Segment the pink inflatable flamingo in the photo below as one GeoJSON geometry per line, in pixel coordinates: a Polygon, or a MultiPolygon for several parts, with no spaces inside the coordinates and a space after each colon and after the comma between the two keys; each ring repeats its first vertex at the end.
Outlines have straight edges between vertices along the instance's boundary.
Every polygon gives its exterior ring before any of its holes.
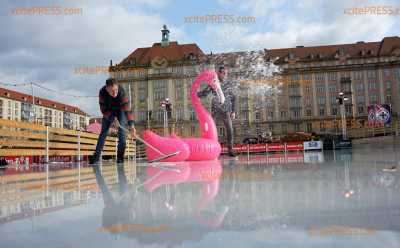
{"type": "MultiPolygon", "coordinates": [[[[211,160],[217,159],[221,152],[221,147],[218,141],[218,135],[215,123],[211,115],[202,105],[197,93],[202,82],[206,83],[216,91],[222,104],[225,100],[216,72],[212,70],[206,70],[197,76],[192,85],[191,92],[191,99],[193,107],[197,114],[200,125],[201,138],[184,138],[182,139],[173,134],[171,137],[161,137],[149,130],[145,131],[143,136],[145,141],[156,147],[165,154],[181,151],[178,155],[174,156],[162,161],[168,161],[172,162],[188,160],[188,161],[211,160]]],[[[161,156],[149,148],[146,149],[148,160],[156,159],[161,156]]]]}

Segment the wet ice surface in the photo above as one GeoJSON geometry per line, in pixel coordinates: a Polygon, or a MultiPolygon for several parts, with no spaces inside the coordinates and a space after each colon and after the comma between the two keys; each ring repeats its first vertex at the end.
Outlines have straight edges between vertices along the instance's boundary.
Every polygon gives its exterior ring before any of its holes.
{"type": "Polygon", "coordinates": [[[59,165],[52,165],[48,175],[43,171],[15,175],[11,169],[2,171],[0,191],[1,195],[0,232],[1,247],[187,247],[265,247],[270,246],[286,247],[399,247],[400,241],[400,182],[399,178],[400,168],[392,169],[398,164],[400,146],[364,147],[358,149],[332,152],[295,153],[268,155],[242,156],[236,160],[225,158],[212,162],[204,162],[156,164],[152,167],[142,164],[127,163],[121,167],[107,162],[94,171],[89,167],[58,169],[59,165]]]}

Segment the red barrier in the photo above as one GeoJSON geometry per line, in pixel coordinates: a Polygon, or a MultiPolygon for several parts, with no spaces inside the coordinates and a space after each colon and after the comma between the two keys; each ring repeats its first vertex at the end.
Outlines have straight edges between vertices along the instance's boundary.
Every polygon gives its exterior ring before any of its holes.
{"type": "MultiPolygon", "coordinates": [[[[280,143],[258,144],[238,144],[233,147],[234,152],[239,153],[247,153],[248,151],[252,153],[267,152],[274,152],[295,151],[302,151],[304,150],[304,146],[303,142],[299,141],[297,142],[280,143]]],[[[228,148],[224,145],[222,147],[222,153],[226,153],[228,152],[228,148]]]]}

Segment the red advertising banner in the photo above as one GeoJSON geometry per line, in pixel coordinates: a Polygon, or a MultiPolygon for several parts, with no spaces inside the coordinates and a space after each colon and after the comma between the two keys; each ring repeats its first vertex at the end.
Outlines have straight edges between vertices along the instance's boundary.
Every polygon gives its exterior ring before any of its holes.
{"type": "MultiPolygon", "coordinates": [[[[252,153],[263,152],[276,152],[293,151],[303,151],[304,149],[304,143],[300,141],[296,142],[280,143],[258,144],[242,144],[234,145],[233,150],[238,153],[243,153],[248,152],[248,151],[252,153]]],[[[222,147],[222,153],[226,153],[228,152],[228,148],[224,145],[222,147]]]]}

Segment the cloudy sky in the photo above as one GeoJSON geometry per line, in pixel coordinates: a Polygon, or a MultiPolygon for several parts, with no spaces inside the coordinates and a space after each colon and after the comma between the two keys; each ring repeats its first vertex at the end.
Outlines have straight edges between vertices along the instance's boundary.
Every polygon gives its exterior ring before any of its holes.
{"type": "MultiPolygon", "coordinates": [[[[339,0],[334,1],[316,0],[204,0],[200,1],[174,0],[37,0],[1,0],[0,5],[0,83],[21,83],[34,82],[66,94],[77,95],[96,95],[107,77],[106,73],[90,74],[75,74],[75,68],[86,67],[107,66],[111,59],[115,62],[119,62],[137,48],[150,46],[161,39],[160,29],[164,23],[171,30],[170,37],[180,43],[197,43],[204,53],[252,50],[266,48],[275,48],[344,43],[352,43],[358,41],[380,41],[383,37],[400,35],[400,0],[381,1],[339,0]],[[344,14],[344,9],[361,7],[387,6],[398,12],[394,14],[382,14],[352,15],[344,14]],[[225,15],[226,21],[202,23],[200,19],[189,24],[187,17],[225,15]],[[34,7],[55,7],[50,14],[22,14],[22,10],[34,7]],[[79,10],[76,14],[59,13],[66,8],[79,10]]],[[[75,98],[38,89],[34,89],[37,95],[77,106],[91,115],[99,115],[97,98],[75,98]]],[[[25,86],[13,87],[7,88],[30,93],[30,88],[25,86]]]]}

